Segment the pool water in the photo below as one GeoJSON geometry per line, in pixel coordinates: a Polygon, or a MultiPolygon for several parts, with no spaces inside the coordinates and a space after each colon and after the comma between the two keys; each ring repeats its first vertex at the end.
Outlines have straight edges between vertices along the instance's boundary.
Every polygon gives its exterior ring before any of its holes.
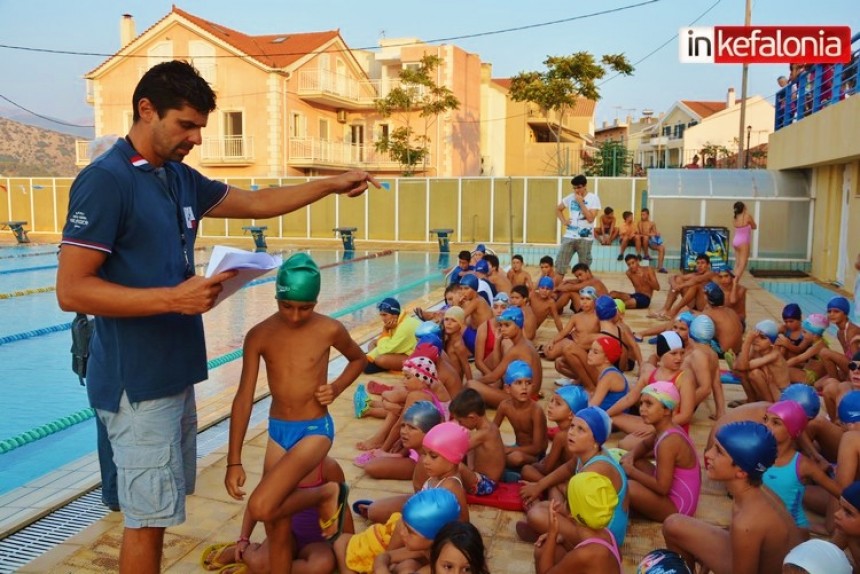
{"type": "MultiPolygon", "coordinates": [[[[4,416],[0,418],[0,441],[87,408],[86,392],[71,369],[70,330],[0,343],[0,364],[4,365],[2,382],[4,416]]],[[[354,260],[344,260],[341,251],[310,251],[319,266],[337,265],[322,269],[322,290],[317,311],[335,316],[349,329],[376,317],[375,303],[383,296],[396,296],[401,302],[415,299],[440,286],[443,278],[437,254],[402,252],[361,260],[368,252],[356,251],[354,260]]],[[[95,450],[95,422],[91,419],[0,455],[0,495],[95,450]]],[[[204,316],[208,356],[210,360],[241,348],[244,337],[249,328],[274,312],[274,273],[269,273],[254,285],[243,289],[204,316]]],[[[56,274],[56,248],[0,248],[0,294],[54,286],[56,274]],[[18,269],[31,269],[27,271],[7,273],[18,269]]],[[[74,314],[59,310],[54,291],[0,299],[0,338],[72,322],[74,314]]],[[[209,381],[196,385],[198,405],[227,386],[237,384],[242,360],[235,360],[210,370],[209,381]]],[[[196,263],[207,263],[210,251],[196,251],[196,263]]]]}
{"type": "MultiPolygon", "coordinates": [[[[804,318],[813,313],[826,314],[826,306],[829,300],[843,294],[809,281],[784,281],[759,281],[760,285],[785,303],[796,303],[800,306],[804,318]]],[[[829,328],[829,332],[835,336],[836,332],[835,328],[832,324],[829,328]]],[[[854,309],[848,316],[853,317],[854,309]]]]}

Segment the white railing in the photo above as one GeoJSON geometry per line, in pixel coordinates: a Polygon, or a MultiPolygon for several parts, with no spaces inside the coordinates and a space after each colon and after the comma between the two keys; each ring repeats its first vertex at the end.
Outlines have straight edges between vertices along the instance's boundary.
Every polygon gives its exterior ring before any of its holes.
{"type": "Polygon", "coordinates": [[[204,137],[200,148],[201,162],[208,163],[226,163],[230,164],[252,162],[254,158],[253,143],[253,136],[224,136],[222,137],[204,137]]]}
{"type": "Polygon", "coordinates": [[[292,138],[290,142],[290,163],[307,163],[342,166],[373,166],[385,168],[399,168],[399,163],[391,157],[389,153],[378,152],[372,143],[354,144],[346,142],[322,140],[315,138],[292,138]]]}
{"type": "Polygon", "coordinates": [[[415,90],[416,97],[423,97],[426,88],[421,86],[402,84],[399,79],[371,80],[360,81],[345,75],[322,70],[304,70],[299,73],[298,95],[303,96],[325,94],[351,101],[357,104],[372,105],[375,99],[387,96],[394,88],[401,87],[408,89],[415,90]]]}
{"type": "Polygon", "coordinates": [[[89,156],[89,145],[92,140],[75,140],[76,165],[80,166],[84,166],[89,164],[91,158],[89,156]]]}

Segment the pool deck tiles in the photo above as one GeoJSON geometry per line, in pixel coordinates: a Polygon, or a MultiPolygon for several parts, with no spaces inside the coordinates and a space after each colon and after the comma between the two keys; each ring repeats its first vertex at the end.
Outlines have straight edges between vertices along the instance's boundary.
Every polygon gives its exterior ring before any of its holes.
{"type": "MultiPolygon", "coordinates": [[[[229,498],[223,486],[226,452],[225,444],[199,460],[197,490],[187,501],[188,517],[184,525],[168,529],[166,537],[163,571],[169,573],[202,572],[199,562],[201,552],[208,544],[236,539],[240,527],[244,505],[229,498]]],[[[24,573],[57,572],[55,573],[116,571],[122,525],[120,513],[112,513],[79,534],[20,569],[24,573]]],[[[330,453],[342,466],[350,486],[351,499],[379,497],[409,492],[410,486],[407,481],[384,481],[371,479],[351,463],[356,453],[355,442],[372,434],[379,421],[353,418],[351,401],[354,385],[329,408],[337,427],[337,437],[330,453]]],[[[484,536],[489,558],[490,570],[495,573],[533,572],[533,546],[517,539],[514,527],[523,514],[477,506],[470,506],[471,518],[484,536]]],[[[635,572],[636,563],[648,551],[663,544],[659,524],[633,518],[623,549],[625,572],[635,572]]],[[[744,277],[744,284],[749,288],[747,298],[747,324],[767,318],[779,320],[783,302],[762,288],[751,277],[744,277]]],[[[259,478],[267,432],[264,422],[249,429],[243,457],[248,476],[246,489],[249,493],[259,478]]],[[[726,523],[731,504],[720,486],[705,479],[697,516],[722,525],[726,523]]],[[[691,435],[701,455],[711,424],[708,415],[713,409],[709,398],[694,416],[691,435]]],[[[630,310],[624,319],[636,332],[653,325],[643,311],[630,310]]],[[[599,274],[609,289],[630,289],[625,276],[620,273],[599,274]]],[[[554,388],[552,382],[557,376],[551,363],[544,361],[544,390],[548,395],[554,388]]],[[[213,399],[227,410],[232,399],[232,389],[226,388],[213,399]]],[[[743,396],[740,386],[730,385],[725,387],[727,402],[743,396]]],[[[659,276],[663,291],[655,294],[656,306],[664,301],[667,275],[659,276]]],[[[538,333],[538,341],[546,341],[554,334],[548,323],[538,333]]],[[[360,329],[364,338],[377,329],[372,325],[360,329]]],[[[644,342],[641,346],[646,358],[654,350],[644,342]]],[[[260,540],[264,534],[259,525],[251,539],[260,540]]],[[[355,518],[356,530],[366,527],[361,518],[355,518]]],[[[508,424],[502,427],[504,435],[513,436],[508,424]]],[[[359,382],[381,377],[362,375],[359,382]]],[[[426,300],[442,298],[440,290],[426,300]]],[[[383,379],[396,380],[392,374],[382,374],[383,379]]],[[[353,338],[362,339],[356,331],[353,338]]]]}

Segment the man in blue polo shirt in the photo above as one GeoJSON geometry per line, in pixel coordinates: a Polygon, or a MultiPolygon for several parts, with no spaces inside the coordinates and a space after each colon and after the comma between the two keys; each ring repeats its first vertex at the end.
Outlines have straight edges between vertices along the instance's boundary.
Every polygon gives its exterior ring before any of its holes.
{"type": "Polygon", "coordinates": [[[332,193],[359,196],[374,179],[365,172],[352,172],[287,188],[270,188],[255,192],[239,189],[208,179],[180,162],[201,140],[201,131],[215,107],[215,93],[188,63],[173,61],[156,65],[143,76],[133,93],[133,124],[128,135],[81,172],[72,185],[57,274],[57,296],[61,309],[95,315],[96,328],[91,344],[87,376],[89,400],[107,429],[118,471],[119,499],[126,523],[120,555],[120,572],[159,572],[165,528],[185,521],[185,495],[194,492],[197,419],[193,385],[208,378],[202,314],[210,309],[222,288],[221,283],[236,273],[228,272],[207,278],[194,274],[194,247],[199,221],[203,216],[265,219],[294,211],[332,193]]]}

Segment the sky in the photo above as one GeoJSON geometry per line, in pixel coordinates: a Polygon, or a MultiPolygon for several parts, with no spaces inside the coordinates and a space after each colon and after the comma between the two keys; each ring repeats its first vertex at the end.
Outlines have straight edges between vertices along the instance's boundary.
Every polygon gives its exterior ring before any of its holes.
{"type": "MultiPolygon", "coordinates": [[[[248,34],[271,34],[339,29],[349,48],[374,49],[380,38],[417,37],[428,43],[455,44],[493,65],[493,77],[505,78],[523,71],[543,70],[545,57],[587,51],[597,56],[623,52],[636,69],[632,77],[608,77],[600,84],[601,98],[597,106],[596,125],[653,110],[655,115],[666,111],[678,100],[724,100],[729,86],[741,92],[741,66],[735,65],[679,64],[677,29],[687,26],[743,25],[746,0],[532,0],[524,3],[505,0],[436,0],[424,3],[383,0],[321,0],[298,2],[291,0],[176,0],[178,6],[187,12],[248,34]]],[[[0,109],[13,108],[7,99],[36,113],[73,124],[92,125],[92,108],[85,100],[85,83],[82,76],[119,49],[119,24],[122,13],[132,14],[139,34],[171,11],[171,2],[162,0],[0,0],[0,109]],[[33,49],[90,53],[95,55],[44,53],[33,49]]],[[[860,13],[854,0],[751,0],[753,25],[849,25],[855,34],[860,28],[860,13]]],[[[754,65],[750,66],[748,94],[772,98],[777,89],[776,78],[787,73],[787,66],[754,65]]]]}

